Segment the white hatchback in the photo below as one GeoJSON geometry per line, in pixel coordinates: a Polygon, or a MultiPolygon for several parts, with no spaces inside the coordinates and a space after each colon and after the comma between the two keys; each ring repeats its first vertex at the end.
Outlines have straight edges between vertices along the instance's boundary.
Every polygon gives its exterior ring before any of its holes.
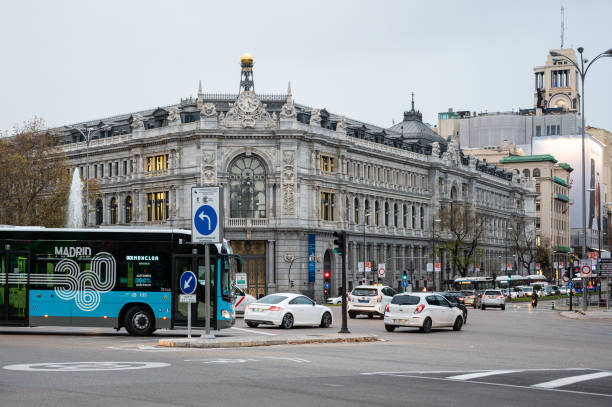
{"type": "Polygon", "coordinates": [[[348,314],[350,318],[355,318],[359,314],[363,314],[371,318],[375,315],[383,316],[385,313],[386,305],[388,305],[393,297],[397,293],[393,288],[386,286],[362,285],[354,288],[349,295],[347,300],[348,306],[348,314]]]}
{"type": "Polygon", "coordinates": [[[488,307],[498,307],[502,309],[500,310],[505,310],[505,297],[503,293],[499,290],[485,290],[482,295],[480,302],[480,306],[483,311],[488,307]]]}
{"type": "Polygon", "coordinates": [[[330,327],[333,321],[331,309],[325,306],[319,305],[304,295],[292,293],[278,293],[266,296],[248,305],[246,308],[244,316],[245,323],[250,327],[256,327],[261,324],[278,326],[287,329],[300,325],[305,326],[319,326],[323,328],[330,327]]]}
{"type": "Polygon", "coordinates": [[[387,307],[384,317],[384,321],[385,327],[388,332],[392,332],[398,327],[415,327],[419,328],[421,332],[429,332],[431,328],[446,327],[451,327],[456,331],[461,330],[463,323],[463,318],[462,311],[458,308],[453,306],[450,302],[440,295],[426,292],[418,292],[420,293],[401,294],[395,295],[387,307]]]}

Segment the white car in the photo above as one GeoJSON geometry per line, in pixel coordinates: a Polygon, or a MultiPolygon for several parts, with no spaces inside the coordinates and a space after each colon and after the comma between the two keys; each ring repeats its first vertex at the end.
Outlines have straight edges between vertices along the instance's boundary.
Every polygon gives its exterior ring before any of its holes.
{"type": "Polygon", "coordinates": [[[533,295],[533,291],[534,291],[532,286],[520,286],[517,288],[520,288],[523,292],[525,297],[530,297],[533,295]]]}
{"type": "Polygon", "coordinates": [[[330,327],[333,321],[331,309],[325,306],[317,304],[309,298],[301,294],[289,293],[278,293],[266,296],[248,305],[245,310],[244,319],[247,326],[254,328],[261,324],[266,325],[272,325],[287,329],[297,326],[318,326],[325,328],[330,327]]]}
{"type": "Polygon", "coordinates": [[[481,297],[480,303],[480,307],[483,311],[488,307],[498,307],[502,309],[500,310],[505,310],[505,297],[503,293],[499,290],[485,290],[481,297]]]}
{"type": "Polygon", "coordinates": [[[456,331],[460,331],[464,323],[462,312],[459,308],[455,307],[443,297],[441,295],[425,292],[420,292],[416,293],[407,293],[395,295],[387,306],[384,318],[385,329],[390,333],[399,327],[416,327],[422,332],[428,333],[432,328],[445,327],[451,327],[456,331]]]}
{"type": "Polygon", "coordinates": [[[336,297],[331,297],[327,299],[327,304],[332,304],[334,305],[341,304],[342,300],[342,297],[340,296],[336,297]]]}
{"type": "Polygon", "coordinates": [[[354,288],[349,295],[347,300],[348,304],[348,314],[350,318],[355,318],[359,314],[363,314],[371,318],[375,315],[383,316],[385,313],[386,306],[397,292],[393,288],[386,286],[362,285],[354,288]]]}
{"type": "Polygon", "coordinates": [[[235,295],[234,307],[236,314],[244,314],[246,307],[250,304],[256,301],[255,297],[245,292],[241,289],[237,287],[234,287],[234,297],[235,295]]]}

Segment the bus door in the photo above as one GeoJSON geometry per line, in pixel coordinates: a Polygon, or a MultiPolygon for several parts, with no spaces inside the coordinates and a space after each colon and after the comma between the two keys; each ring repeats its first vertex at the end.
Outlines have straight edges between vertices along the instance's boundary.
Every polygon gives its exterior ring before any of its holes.
{"type": "Polygon", "coordinates": [[[17,325],[27,325],[28,321],[28,292],[27,283],[29,268],[29,254],[26,252],[5,252],[0,252],[0,322],[4,324],[17,325]]]}
{"type": "MultiPolygon", "coordinates": [[[[188,306],[191,306],[192,327],[205,327],[205,257],[202,255],[186,255],[174,255],[173,312],[173,324],[179,326],[186,326],[187,322],[188,306]],[[198,281],[195,294],[198,301],[194,304],[180,303],[180,294],[182,294],[179,282],[182,273],[189,270],[196,275],[198,281]]],[[[211,274],[210,272],[211,283],[210,297],[211,311],[211,328],[215,330],[216,324],[216,296],[215,285],[217,264],[217,255],[211,255],[210,260],[211,274]]]]}

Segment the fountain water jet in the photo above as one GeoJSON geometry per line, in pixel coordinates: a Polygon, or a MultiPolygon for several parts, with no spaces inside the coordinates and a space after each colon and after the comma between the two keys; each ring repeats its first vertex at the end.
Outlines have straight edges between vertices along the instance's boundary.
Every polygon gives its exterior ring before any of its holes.
{"type": "Polygon", "coordinates": [[[73,174],[69,197],[68,214],[66,224],[66,228],[84,228],[83,193],[83,183],[80,176],[79,170],[76,167],[73,174]]]}

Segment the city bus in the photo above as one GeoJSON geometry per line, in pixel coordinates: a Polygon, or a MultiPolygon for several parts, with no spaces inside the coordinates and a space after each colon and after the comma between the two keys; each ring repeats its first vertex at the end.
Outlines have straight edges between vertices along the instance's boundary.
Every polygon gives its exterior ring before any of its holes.
{"type": "MultiPolygon", "coordinates": [[[[528,277],[517,275],[510,275],[510,286],[513,287],[529,285],[530,283],[528,277]]],[[[502,275],[497,277],[496,278],[495,283],[497,288],[504,289],[508,288],[508,275],[502,275]]]]}
{"type": "Polygon", "coordinates": [[[494,281],[492,277],[464,277],[462,278],[458,278],[454,280],[454,289],[459,291],[464,290],[473,290],[477,291],[486,289],[490,288],[494,288],[494,281]]]}
{"type": "MultiPolygon", "coordinates": [[[[125,328],[131,335],[149,335],[157,329],[170,329],[187,326],[188,305],[192,307],[192,327],[205,326],[205,267],[204,246],[190,244],[191,234],[190,230],[131,228],[68,229],[55,228],[2,226],[0,230],[0,326],[65,326],[125,328]],[[180,288],[179,284],[180,274],[191,269],[197,277],[196,303],[188,304],[179,302],[180,288]]],[[[240,259],[233,255],[229,243],[210,245],[211,311],[211,329],[229,328],[236,322],[233,301],[234,274],[240,266],[240,259]]]]}

